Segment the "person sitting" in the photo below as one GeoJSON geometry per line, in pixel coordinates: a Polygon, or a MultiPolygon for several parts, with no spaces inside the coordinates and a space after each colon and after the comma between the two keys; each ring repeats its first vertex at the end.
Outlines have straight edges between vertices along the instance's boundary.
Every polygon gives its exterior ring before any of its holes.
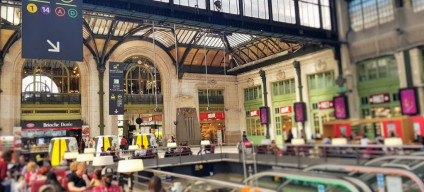
{"type": "Polygon", "coordinates": [[[61,185],[57,179],[57,175],[53,172],[49,172],[47,175],[45,185],[52,185],[55,190],[55,191],[60,192],[67,190],[61,185]]]}
{"type": "Polygon", "coordinates": [[[43,159],[41,161],[37,162],[37,165],[40,167],[44,167],[42,166],[47,167],[51,167],[51,164],[48,154],[44,154],[42,157],[43,159]]]}
{"type": "Polygon", "coordinates": [[[86,163],[84,162],[79,162],[77,165],[77,170],[69,175],[68,176],[68,190],[71,191],[77,192],[86,190],[86,187],[89,186],[90,182],[89,177],[85,174],[87,169],[86,167],[86,163]]]}
{"type": "Polygon", "coordinates": [[[119,192],[121,191],[119,186],[115,184],[112,184],[112,180],[114,173],[112,169],[108,167],[104,167],[101,172],[103,184],[92,189],[92,192],[119,192]]]}
{"type": "Polygon", "coordinates": [[[32,183],[36,180],[37,174],[37,166],[35,162],[31,161],[32,162],[29,162],[27,166],[28,166],[28,170],[25,175],[25,180],[26,186],[31,186],[32,183]]]}
{"type": "Polygon", "coordinates": [[[164,190],[162,185],[161,180],[159,177],[155,176],[154,176],[150,179],[148,187],[149,188],[149,192],[165,192],[165,190],[164,190]]]}
{"type": "Polygon", "coordinates": [[[47,179],[47,175],[50,170],[50,168],[48,167],[43,166],[45,167],[41,167],[38,172],[36,177],[36,181],[40,181],[45,180],[47,179]]]}
{"type": "Polygon", "coordinates": [[[94,186],[94,187],[102,185],[102,182],[101,169],[97,169],[94,171],[93,178],[90,183],[90,186],[94,186]]]}
{"type": "Polygon", "coordinates": [[[269,145],[268,149],[272,154],[276,154],[280,152],[282,150],[276,145],[275,140],[272,140],[270,145],[269,145]]]}

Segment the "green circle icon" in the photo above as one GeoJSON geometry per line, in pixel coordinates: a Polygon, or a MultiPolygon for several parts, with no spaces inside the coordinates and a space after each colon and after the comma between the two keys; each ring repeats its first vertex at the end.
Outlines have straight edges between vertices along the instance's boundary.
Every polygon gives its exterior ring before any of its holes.
{"type": "Polygon", "coordinates": [[[76,9],[71,8],[71,9],[68,10],[68,13],[69,17],[74,18],[76,18],[78,15],[78,13],[76,9]]]}

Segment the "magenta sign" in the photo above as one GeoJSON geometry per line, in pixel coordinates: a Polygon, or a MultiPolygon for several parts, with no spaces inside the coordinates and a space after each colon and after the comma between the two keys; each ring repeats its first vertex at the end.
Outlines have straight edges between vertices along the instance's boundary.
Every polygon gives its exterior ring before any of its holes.
{"type": "Polygon", "coordinates": [[[260,116],[261,124],[268,124],[268,107],[260,107],[260,116]]]}
{"type": "Polygon", "coordinates": [[[400,102],[403,116],[404,115],[415,115],[419,113],[419,109],[417,99],[417,93],[415,88],[407,88],[403,89],[401,89],[399,90],[400,102]]]}
{"type": "Polygon", "coordinates": [[[304,102],[297,102],[299,103],[294,103],[295,119],[296,122],[305,122],[306,120],[306,106],[304,102]]]}
{"type": "Polygon", "coordinates": [[[349,118],[349,114],[348,107],[347,97],[345,96],[337,96],[339,97],[334,97],[333,99],[335,118],[338,119],[345,119],[349,118]]]}

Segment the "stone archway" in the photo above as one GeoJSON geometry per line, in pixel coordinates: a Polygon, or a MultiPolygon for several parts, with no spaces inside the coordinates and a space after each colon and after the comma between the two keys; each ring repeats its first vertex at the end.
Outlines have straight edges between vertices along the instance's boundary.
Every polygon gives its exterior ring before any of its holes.
{"type": "MultiPolygon", "coordinates": [[[[11,46],[4,59],[4,63],[2,67],[2,72],[0,82],[0,89],[3,91],[0,96],[0,127],[3,129],[0,135],[11,135],[13,127],[20,125],[21,115],[21,106],[22,66],[25,60],[21,55],[22,46],[21,45],[22,40],[20,39],[11,46]]],[[[98,101],[98,86],[96,89],[96,84],[98,85],[98,74],[95,62],[92,55],[86,47],[84,47],[84,60],[81,62],[76,62],[80,70],[81,78],[81,110],[82,120],[91,127],[97,126],[99,121],[97,118],[98,105],[93,105],[95,101],[98,101]]]]}

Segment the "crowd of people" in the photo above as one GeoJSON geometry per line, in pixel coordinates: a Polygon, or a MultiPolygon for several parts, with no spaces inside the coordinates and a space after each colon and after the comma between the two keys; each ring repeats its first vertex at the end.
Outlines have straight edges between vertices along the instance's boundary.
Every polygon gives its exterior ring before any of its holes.
{"type": "MultiPolygon", "coordinates": [[[[15,163],[12,159],[13,153],[12,151],[3,151],[0,160],[0,192],[63,192],[67,191],[78,192],[82,191],[91,192],[117,192],[124,191],[124,184],[118,185],[114,178],[115,174],[112,168],[107,167],[96,169],[90,174],[87,171],[87,164],[84,162],[73,162],[64,167],[52,167],[47,155],[41,160],[37,162],[31,160],[27,163],[24,156],[20,156],[15,163]]],[[[153,177],[150,182],[149,187],[149,191],[154,192],[164,192],[160,179],[153,177]]]]}

